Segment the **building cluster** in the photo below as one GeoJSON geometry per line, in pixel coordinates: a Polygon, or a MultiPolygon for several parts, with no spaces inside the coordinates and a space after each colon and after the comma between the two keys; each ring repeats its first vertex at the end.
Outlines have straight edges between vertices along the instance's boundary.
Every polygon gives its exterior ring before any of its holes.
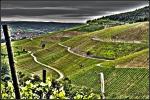
{"type": "Polygon", "coordinates": [[[16,33],[12,33],[11,36],[11,40],[16,40],[25,39],[29,38],[28,39],[41,35],[39,34],[43,34],[42,33],[28,32],[14,32],[16,33]]]}

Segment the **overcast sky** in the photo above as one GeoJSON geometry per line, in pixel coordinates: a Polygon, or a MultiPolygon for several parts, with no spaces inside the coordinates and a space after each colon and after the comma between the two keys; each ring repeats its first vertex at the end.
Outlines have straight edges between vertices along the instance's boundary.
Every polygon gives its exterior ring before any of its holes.
{"type": "Polygon", "coordinates": [[[148,5],[148,1],[128,1],[130,0],[122,1],[124,0],[110,1],[106,0],[102,1],[103,0],[99,1],[88,1],[84,0],[80,1],[79,0],[75,1],[67,0],[68,1],[62,0],[64,1],[58,0],[53,1],[43,0],[31,0],[21,1],[13,0],[15,1],[7,0],[6,0],[1,2],[1,20],[4,21],[44,21],[63,22],[71,22],[75,23],[86,22],[86,20],[96,18],[98,18],[105,15],[109,15],[117,13],[125,12],[131,10],[132,10],[143,7],[147,5],[148,5]]]}

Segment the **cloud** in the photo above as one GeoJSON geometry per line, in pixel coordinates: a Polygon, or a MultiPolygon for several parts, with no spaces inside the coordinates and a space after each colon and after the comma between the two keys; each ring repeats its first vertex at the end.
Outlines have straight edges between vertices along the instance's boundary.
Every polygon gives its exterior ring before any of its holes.
{"type": "Polygon", "coordinates": [[[78,8],[66,7],[11,7],[13,8],[9,7],[0,8],[3,10],[18,10],[16,9],[25,10],[40,10],[38,9],[45,10],[78,10],[78,8]]]}
{"type": "Polygon", "coordinates": [[[49,1],[45,0],[41,1],[34,0],[26,1],[18,1],[14,0],[14,1],[7,0],[0,2],[2,3],[2,7],[1,12],[2,20],[18,20],[18,21],[27,20],[54,21],[63,21],[68,22],[73,21],[84,22],[89,19],[94,18],[100,17],[104,15],[109,15],[111,14],[130,10],[135,9],[142,6],[148,5],[148,2],[146,1],[107,1],[109,0],[101,1],[88,1],[84,0],[80,1],[68,1],[70,0],[64,1],[59,0],[53,1],[49,1]]]}

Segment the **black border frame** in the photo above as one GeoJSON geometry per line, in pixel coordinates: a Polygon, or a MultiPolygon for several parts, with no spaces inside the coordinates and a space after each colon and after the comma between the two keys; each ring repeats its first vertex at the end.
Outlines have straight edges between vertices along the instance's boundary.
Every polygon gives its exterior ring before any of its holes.
{"type": "MultiPolygon", "coordinates": [[[[33,1],[60,1],[60,2],[63,2],[63,1],[93,1],[94,2],[94,1],[104,1],[104,0],[33,0],[33,1]]],[[[2,3],[1,2],[5,1],[6,3],[7,1],[31,1],[31,0],[2,0],[0,1],[0,5],[2,5],[2,3]]],[[[122,1],[148,1],[150,6],[150,0],[122,0],[122,1]]],[[[150,99],[150,69],[149,69],[149,99],[150,99]]],[[[148,43],[148,46],[150,46],[150,31],[149,31],[148,37],[149,37],[149,43],[148,43]]],[[[1,86],[0,86],[0,100],[2,98],[2,95],[1,95],[1,86]]],[[[105,1],[121,1],[121,0],[105,0],[105,1]]],[[[1,72],[1,60],[0,60],[0,72],[1,72]]],[[[0,85],[1,85],[1,73],[0,73],[0,85]]],[[[149,57],[150,57],[150,47],[149,47],[149,57]]],[[[149,68],[150,68],[150,59],[149,59],[149,68]]],[[[149,22],[150,22],[150,16],[149,16],[149,22]]],[[[150,29],[150,23],[149,23],[149,29],[150,29]]],[[[149,11],[149,15],[150,15],[150,11],[149,11]]],[[[0,11],[1,11],[1,8],[0,8],[0,11]]],[[[1,52],[1,49],[0,49],[0,52],[1,52]]],[[[150,10],[150,7],[149,7],[150,10]]],[[[1,16],[1,13],[0,13],[1,16]]],[[[1,21],[1,18],[0,21],[1,21]]],[[[1,38],[1,36],[0,37],[1,38]]],[[[0,58],[0,59],[2,59],[0,58]]]]}

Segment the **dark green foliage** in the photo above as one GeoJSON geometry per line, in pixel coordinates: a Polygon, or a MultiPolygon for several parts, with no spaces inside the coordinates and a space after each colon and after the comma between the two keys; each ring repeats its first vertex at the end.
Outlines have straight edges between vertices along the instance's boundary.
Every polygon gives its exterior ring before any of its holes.
{"type": "Polygon", "coordinates": [[[0,69],[1,77],[2,82],[3,81],[7,81],[11,79],[10,77],[9,68],[7,64],[5,63],[1,63],[1,71],[0,69]]]}
{"type": "Polygon", "coordinates": [[[22,51],[23,53],[27,53],[27,49],[26,51],[25,47],[22,51]]]}
{"type": "Polygon", "coordinates": [[[143,8],[139,9],[138,9],[134,11],[123,13],[114,15],[106,16],[98,19],[100,20],[101,19],[105,19],[116,20],[124,22],[131,22],[129,23],[133,22],[137,22],[148,21],[149,15],[149,6],[143,8]]]}
{"type": "Polygon", "coordinates": [[[46,48],[45,47],[45,44],[42,44],[42,49],[46,48]]]}
{"type": "Polygon", "coordinates": [[[140,18],[134,22],[139,22],[148,21],[149,19],[145,17],[146,18],[140,18]]]}
{"type": "Polygon", "coordinates": [[[20,55],[20,51],[17,51],[18,57],[20,55]]]}
{"type": "Polygon", "coordinates": [[[92,54],[91,51],[87,51],[87,53],[86,53],[88,56],[92,54]]]}
{"type": "Polygon", "coordinates": [[[32,83],[33,81],[33,83],[36,82],[41,82],[41,80],[39,76],[37,75],[33,75],[32,83]]]}

